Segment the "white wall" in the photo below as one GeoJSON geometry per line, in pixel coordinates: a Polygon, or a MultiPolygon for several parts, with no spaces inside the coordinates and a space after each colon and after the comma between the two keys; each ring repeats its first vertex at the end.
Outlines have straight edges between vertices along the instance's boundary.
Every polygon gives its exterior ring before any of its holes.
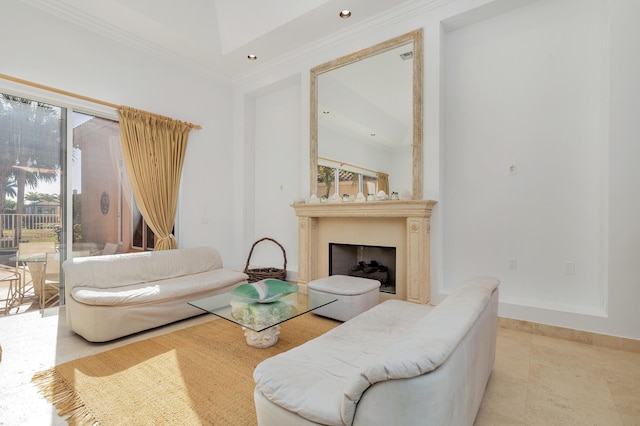
{"type": "MultiPolygon", "coordinates": [[[[255,237],[252,243],[264,237],[272,238],[284,247],[288,269],[297,264],[297,235],[290,232],[290,222],[296,217],[290,205],[298,194],[298,180],[302,165],[297,161],[291,160],[300,156],[300,110],[299,106],[301,87],[299,78],[287,79],[285,84],[271,88],[264,93],[259,93],[254,97],[255,107],[255,134],[253,186],[254,194],[253,218],[254,222],[252,232],[255,237]]],[[[269,241],[265,241],[256,245],[251,258],[251,265],[257,267],[268,267],[283,268],[284,258],[281,248],[269,241]]],[[[247,245],[244,250],[248,254],[252,245],[247,245]]]]}
{"type": "MultiPolygon", "coordinates": [[[[424,197],[439,200],[432,218],[432,299],[437,303],[461,281],[477,274],[493,274],[502,280],[500,314],[507,317],[632,338],[640,339],[640,311],[634,306],[640,298],[639,272],[640,230],[634,217],[640,203],[637,183],[640,179],[639,167],[634,167],[640,148],[637,139],[640,125],[633,112],[640,95],[638,79],[640,68],[638,52],[640,4],[634,0],[556,0],[520,1],[458,0],[431,7],[430,2],[413,2],[402,17],[390,16],[335,36],[235,81],[236,117],[243,112],[243,96],[296,74],[302,75],[301,138],[290,150],[300,154],[299,198],[308,196],[308,88],[308,72],[311,67],[420,27],[425,30],[425,160],[424,197]],[[564,274],[566,261],[575,263],[575,274],[564,274]],[[517,165],[517,175],[509,176],[509,164],[517,165]],[[517,260],[517,269],[508,269],[511,257],[517,260]]],[[[245,129],[235,129],[235,142],[246,147],[245,129]]],[[[297,233],[296,218],[290,218],[286,227],[290,239],[297,233]]]]}
{"type": "Polygon", "coordinates": [[[609,165],[608,234],[608,307],[609,317],[602,321],[589,319],[588,327],[608,333],[640,339],[640,311],[636,305],[640,297],[640,228],[637,213],[640,209],[640,192],[637,187],[640,180],[640,169],[637,161],[640,157],[640,121],[637,114],[640,95],[640,58],[639,52],[640,28],[637,24],[640,17],[640,2],[633,0],[618,0],[611,3],[610,17],[609,82],[609,165]]]}
{"type": "MultiPolygon", "coordinates": [[[[178,224],[180,245],[185,247],[201,245],[211,245],[219,248],[226,264],[239,266],[242,261],[232,250],[232,196],[230,180],[233,164],[228,160],[233,157],[232,132],[232,95],[230,83],[217,81],[209,77],[195,74],[182,67],[132,49],[45,13],[16,0],[0,0],[3,22],[3,41],[0,45],[0,73],[120,105],[126,105],[198,124],[204,128],[191,131],[184,167],[178,224]]],[[[10,84],[0,79],[0,90],[10,84]]],[[[32,93],[36,91],[25,87],[25,91],[32,93]]]]}
{"type": "Polygon", "coordinates": [[[524,7],[445,34],[444,45],[444,166],[442,172],[445,190],[441,205],[444,218],[444,270],[446,292],[468,276],[488,274],[500,276],[502,301],[603,315],[605,311],[604,252],[606,248],[605,209],[607,191],[605,179],[607,142],[603,131],[607,117],[605,81],[607,62],[604,46],[606,31],[601,0],[542,0],[524,7]],[[515,174],[510,174],[510,165],[516,165],[515,174]]]}

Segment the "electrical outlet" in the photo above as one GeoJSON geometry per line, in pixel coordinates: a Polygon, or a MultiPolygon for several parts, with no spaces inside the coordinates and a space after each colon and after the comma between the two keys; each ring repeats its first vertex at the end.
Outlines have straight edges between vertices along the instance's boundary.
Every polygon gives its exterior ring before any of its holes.
{"type": "Polygon", "coordinates": [[[508,266],[510,270],[516,270],[517,268],[517,259],[515,258],[510,258],[508,261],[508,266]]]}
{"type": "Polygon", "coordinates": [[[564,274],[572,275],[575,274],[575,262],[571,261],[565,261],[563,267],[564,265],[564,274]]]}
{"type": "Polygon", "coordinates": [[[509,167],[509,175],[516,175],[517,173],[517,167],[516,163],[511,163],[509,167]]]}

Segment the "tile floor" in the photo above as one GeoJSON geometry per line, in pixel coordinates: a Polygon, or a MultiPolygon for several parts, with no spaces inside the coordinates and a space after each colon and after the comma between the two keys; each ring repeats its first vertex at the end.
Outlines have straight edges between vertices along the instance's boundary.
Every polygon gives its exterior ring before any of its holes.
{"type": "Polygon", "coordinates": [[[601,425],[605,426],[624,425],[640,425],[640,353],[629,352],[530,334],[499,327],[498,334],[496,362],[475,424],[479,426],[518,425],[601,425]]]}
{"type": "MultiPolygon", "coordinates": [[[[499,328],[496,361],[475,426],[525,425],[581,425],[624,426],[640,425],[640,354],[561,340],[503,328],[499,328]]],[[[2,358],[0,362],[0,425],[66,425],[37,393],[30,381],[33,373],[63,362],[214,319],[205,315],[105,344],[90,344],[71,332],[66,324],[63,308],[55,308],[4,317],[0,317],[0,344],[2,348],[2,358]]]]}

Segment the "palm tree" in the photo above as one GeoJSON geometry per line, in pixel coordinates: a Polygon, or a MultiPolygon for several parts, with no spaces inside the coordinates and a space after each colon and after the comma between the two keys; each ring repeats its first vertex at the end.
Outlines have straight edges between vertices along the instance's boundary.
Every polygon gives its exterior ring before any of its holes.
{"type": "Polygon", "coordinates": [[[58,202],[59,200],[59,194],[39,194],[40,198],[40,201],[54,202],[58,202]]]}
{"type": "MultiPolygon", "coordinates": [[[[8,204],[11,204],[12,200],[7,200],[7,197],[16,197],[16,185],[15,178],[11,175],[6,177],[4,183],[0,189],[0,214],[5,213],[8,204]]],[[[5,222],[3,217],[0,221],[0,238],[4,237],[4,232],[5,222]]]]}
{"type": "Polygon", "coordinates": [[[326,192],[324,196],[329,197],[330,192],[334,178],[334,169],[328,166],[324,166],[318,165],[318,181],[325,183],[326,187],[326,192]]]}
{"type": "MultiPolygon", "coordinates": [[[[61,128],[62,124],[60,108],[23,98],[0,93],[0,182],[9,182],[12,178],[16,181],[17,214],[24,214],[25,187],[36,189],[39,181],[54,181],[60,169],[59,157],[61,128]]],[[[21,226],[19,222],[14,233],[14,245],[19,242],[21,234],[21,226]]],[[[0,194],[2,200],[7,196],[6,185],[0,188],[5,192],[0,194]]]]}
{"type": "Polygon", "coordinates": [[[42,200],[42,194],[36,192],[30,191],[24,196],[24,200],[27,201],[33,202],[37,202],[42,200]]]}
{"type": "Polygon", "coordinates": [[[11,175],[7,177],[4,187],[5,194],[6,196],[15,198],[17,194],[16,189],[17,189],[17,185],[14,176],[11,175]]]}
{"type": "MultiPolygon", "coordinates": [[[[10,175],[5,178],[4,184],[0,190],[0,213],[4,212],[6,200],[6,197],[10,197],[14,198],[17,194],[16,190],[17,188],[14,176],[10,175]],[[1,190],[4,189],[4,192],[1,190]]],[[[0,233],[2,230],[0,227],[0,233]]]]}

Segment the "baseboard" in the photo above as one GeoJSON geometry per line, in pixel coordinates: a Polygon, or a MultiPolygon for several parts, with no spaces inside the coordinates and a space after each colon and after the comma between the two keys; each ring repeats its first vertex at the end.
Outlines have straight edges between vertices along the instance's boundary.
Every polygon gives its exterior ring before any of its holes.
{"type": "Polygon", "coordinates": [[[532,334],[546,336],[590,345],[603,347],[637,353],[640,353],[640,340],[631,339],[583,331],[520,320],[498,317],[498,324],[500,327],[529,333],[532,334]]]}

